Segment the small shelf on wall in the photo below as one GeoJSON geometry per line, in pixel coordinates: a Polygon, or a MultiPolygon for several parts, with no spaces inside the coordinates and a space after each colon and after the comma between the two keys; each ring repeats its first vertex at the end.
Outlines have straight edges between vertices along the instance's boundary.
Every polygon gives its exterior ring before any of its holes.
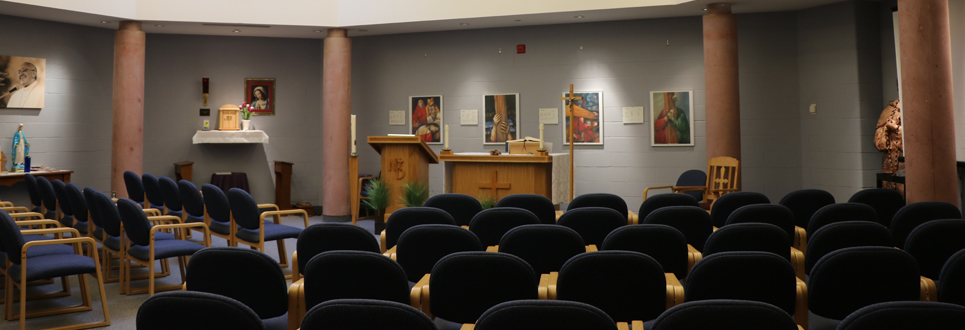
{"type": "Polygon", "coordinates": [[[200,130],[192,137],[193,144],[269,144],[269,138],[265,132],[261,130],[250,130],[222,131],[218,130],[204,131],[200,130]]]}

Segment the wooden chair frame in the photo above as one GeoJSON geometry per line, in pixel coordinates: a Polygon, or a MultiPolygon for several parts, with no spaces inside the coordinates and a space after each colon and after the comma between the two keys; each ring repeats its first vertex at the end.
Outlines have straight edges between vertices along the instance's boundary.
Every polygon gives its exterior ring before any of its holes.
{"type": "MultiPolygon", "coordinates": [[[[157,217],[150,217],[149,220],[153,222],[175,222],[168,224],[160,224],[152,227],[149,234],[149,255],[148,260],[143,261],[133,257],[125,252],[124,257],[127,260],[121,264],[124,269],[124,274],[120,276],[127,294],[137,294],[146,293],[150,296],[159,291],[182,290],[185,276],[185,268],[187,264],[187,260],[186,256],[177,256],[180,265],[181,284],[171,285],[156,287],[155,280],[155,235],[159,230],[170,229],[174,230],[176,239],[181,239],[180,229],[195,227],[203,227],[205,231],[202,245],[206,247],[210,247],[210,237],[207,225],[203,223],[190,223],[188,224],[180,223],[180,218],[175,216],[161,216],[157,217]],[[130,261],[132,263],[148,267],[148,279],[149,283],[147,288],[131,288],[132,277],[130,273],[131,269],[130,261]]],[[[130,249],[130,240],[125,239],[123,242],[125,249],[130,249]]]]}
{"type": "MultiPolygon", "coordinates": [[[[287,215],[300,215],[303,217],[305,229],[309,226],[309,222],[307,212],[302,209],[279,210],[278,206],[274,204],[258,204],[259,209],[275,208],[271,211],[262,212],[259,218],[259,242],[249,242],[237,237],[238,226],[233,216],[231,216],[230,227],[231,236],[235,244],[241,243],[259,251],[264,253],[264,230],[265,218],[272,215],[274,224],[281,225],[281,221],[280,216],[287,215]]],[[[284,268],[288,267],[288,261],[284,240],[276,240],[279,254],[279,263],[280,267],[284,268]]],[[[293,275],[286,275],[286,278],[292,278],[293,275]]]]}
{"type": "Polygon", "coordinates": [[[731,157],[716,157],[708,160],[707,175],[707,181],[705,186],[659,186],[644,188],[643,199],[645,201],[650,190],[667,189],[671,189],[673,193],[700,192],[704,192],[704,200],[708,203],[712,205],[714,201],[722,195],[731,192],[739,191],[740,187],[738,187],[740,168],[740,161],[731,157]]]}

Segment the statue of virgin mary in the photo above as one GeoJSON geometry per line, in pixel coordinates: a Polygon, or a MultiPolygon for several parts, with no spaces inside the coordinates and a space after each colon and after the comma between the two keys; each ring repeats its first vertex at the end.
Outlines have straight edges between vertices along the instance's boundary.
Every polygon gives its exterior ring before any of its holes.
{"type": "Polygon", "coordinates": [[[11,172],[24,172],[25,159],[29,152],[29,145],[22,130],[24,125],[21,123],[13,138],[13,145],[12,149],[13,157],[13,163],[11,172]]]}

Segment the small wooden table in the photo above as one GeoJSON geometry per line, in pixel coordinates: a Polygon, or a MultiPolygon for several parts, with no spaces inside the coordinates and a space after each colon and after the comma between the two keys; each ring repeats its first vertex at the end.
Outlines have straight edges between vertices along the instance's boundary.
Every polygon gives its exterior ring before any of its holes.
{"type": "MultiPolygon", "coordinates": [[[[58,179],[66,183],[70,182],[70,176],[73,171],[67,170],[56,170],[54,171],[40,171],[30,172],[28,173],[34,176],[42,176],[51,181],[58,179]]],[[[0,185],[7,186],[11,186],[16,183],[24,181],[24,172],[18,173],[9,172],[7,173],[0,173],[0,185]]]]}

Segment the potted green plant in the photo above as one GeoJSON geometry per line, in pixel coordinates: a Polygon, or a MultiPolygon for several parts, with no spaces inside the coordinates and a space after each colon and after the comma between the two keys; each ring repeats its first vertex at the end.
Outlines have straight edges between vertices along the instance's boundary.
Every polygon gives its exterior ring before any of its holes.
{"type": "Polygon", "coordinates": [[[423,206],[428,197],[428,187],[422,183],[416,182],[408,182],[402,185],[402,193],[399,200],[407,207],[414,207],[423,206]]]}
{"type": "Polygon", "coordinates": [[[485,196],[480,196],[476,198],[480,201],[483,210],[492,208],[496,206],[497,200],[494,196],[484,195],[485,196]]]}
{"type": "Polygon", "coordinates": [[[379,233],[384,227],[385,210],[389,205],[390,193],[391,189],[390,185],[381,179],[375,180],[371,180],[365,189],[367,197],[362,199],[362,203],[371,209],[375,211],[375,233],[379,233]]]}
{"type": "Polygon", "coordinates": [[[250,130],[250,120],[253,113],[249,110],[253,105],[246,103],[242,103],[239,107],[241,111],[240,112],[242,121],[241,122],[242,126],[242,130],[250,130]]]}

